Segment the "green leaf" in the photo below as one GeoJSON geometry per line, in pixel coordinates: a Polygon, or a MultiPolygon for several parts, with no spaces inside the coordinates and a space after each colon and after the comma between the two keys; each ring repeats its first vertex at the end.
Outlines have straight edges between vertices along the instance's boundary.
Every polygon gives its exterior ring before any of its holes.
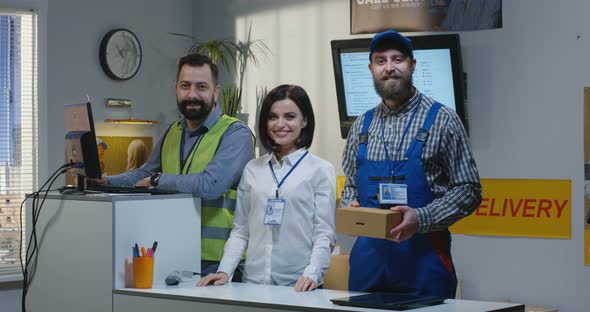
{"type": "Polygon", "coordinates": [[[188,53],[193,53],[206,54],[211,58],[212,62],[219,66],[222,65],[226,68],[229,73],[231,70],[235,71],[236,61],[235,54],[237,49],[236,44],[226,39],[220,40],[211,40],[207,41],[197,42],[191,46],[188,53]]]}
{"type": "Polygon", "coordinates": [[[227,86],[222,89],[222,112],[227,115],[234,117],[237,115],[237,111],[241,98],[241,91],[239,87],[231,85],[233,86],[227,86]]]}
{"type": "MultiPolygon", "coordinates": [[[[219,66],[224,66],[229,73],[235,75],[236,82],[235,85],[230,85],[223,88],[222,93],[222,109],[224,113],[234,117],[241,108],[241,101],[243,88],[244,78],[248,62],[251,62],[258,67],[260,56],[265,56],[270,53],[270,50],[262,40],[252,40],[252,25],[250,25],[246,41],[239,41],[235,43],[231,40],[227,39],[200,41],[196,41],[189,50],[189,53],[207,54],[211,58],[213,62],[219,66]]],[[[181,34],[171,33],[172,35],[187,36],[181,34]]]]}

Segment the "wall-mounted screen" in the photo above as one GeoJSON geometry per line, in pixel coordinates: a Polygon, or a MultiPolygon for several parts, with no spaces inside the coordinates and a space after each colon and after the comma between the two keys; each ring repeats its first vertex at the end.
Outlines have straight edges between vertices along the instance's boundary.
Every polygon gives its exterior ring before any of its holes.
{"type": "MultiPolygon", "coordinates": [[[[467,114],[465,109],[464,78],[460,49],[459,35],[455,34],[435,35],[408,37],[412,40],[416,62],[416,69],[413,76],[413,83],[419,91],[449,107],[453,108],[458,114],[467,130],[467,114]]],[[[377,94],[374,87],[372,76],[368,68],[369,60],[369,53],[368,49],[371,38],[363,39],[335,40],[331,42],[336,87],[340,119],[340,124],[342,137],[346,138],[351,125],[358,116],[380,103],[381,99],[377,94]]]]}

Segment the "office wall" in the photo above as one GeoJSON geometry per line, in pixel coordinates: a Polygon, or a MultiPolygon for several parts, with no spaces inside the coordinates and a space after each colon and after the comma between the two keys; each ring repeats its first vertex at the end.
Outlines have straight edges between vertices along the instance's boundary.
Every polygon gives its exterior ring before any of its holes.
{"type": "Polygon", "coordinates": [[[344,142],[341,138],[331,62],[330,40],[348,37],[348,1],[335,0],[313,1],[226,1],[200,3],[194,7],[193,33],[196,37],[206,39],[236,37],[241,40],[246,40],[250,24],[252,28],[252,39],[260,39],[269,47],[270,54],[259,54],[260,65],[249,64],[244,85],[245,89],[242,102],[243,112],[248,114],[248,123],[252,129],[256,129],[256,89],[265,87],[269,90],[283,83],[300,85],[307,91],[311,99],[316,117],[316,131],[311,151],[324,157],[336,165],[341,174],[339,167],[344,142]]]}
{"type": "Polygon", "coordinates": [[[504,30],[479,33],[466,33],[462,38],[464,45],[464,58],[468,75],[472,130],[472,142],[482,177],[504,178],[572,179],[572,240],[455,236],[454,247],[457,266],[464,278],[463,290],[468,298],[488,298],[493,299],[510,298],[514,301],[559,307],[560,311],[587,311],[590,304],[590,267],[584,267],[583,222],[583,88],[590,85],[588,54],[590,47],[590,22],[585,14],[590,8],[588,1],[504,1],[504,30]]]}
{"type": "Polygon", "coordinates": [[[21,311],[21,307],[22,289],[14,286],[8,287],[0,287],[0,311],[21,311]]]}
{"type": "MultiPolygon", "coordinates": [[[[467,74],[472,146],[482,177],[495,178],[572,179],[572,240],[480,237],[458,235],[454,237],[453,250],[457,268],[463,280],[463,294],[465,299],[506,300],[544,306],[557,306],[562,311],[585,311],[590,304],[590,268],[583,265],[582,119],[583,87],[590,85],[590,63],[586,60],[590,47],[590,21],[586,16],[590,3],[584,0],[560,1],[537,0],[504,1],[504,29],[461,33],[463,57],[467,74]]],[[[252,22],[253,38],[263,40],[273,52],[259,68],[250,67],[247,77],[245,109],[250,115],[249,125],[253,128],[255,109],[255,90],[257,86],[273,87],[281,83],[294,83],[303,86],[310,94],[318,122],[312,151],[329,160],[342,172],[340,165],[344,141],[340,137],[329,40],[359,37],[349,35],[349,1],[339,0],[310,1],[224,0],[200,3],[194,7],[194,34],[214,38],[223,38],[235,35],[240,39],[245,39],[248,24],[252,22]],[[226,26],[234,24],[235,30],[226,26]]]]}
{"type": "Polygon", "coordinates": [[[43,158],[41,180],[64,162],[63,123],[63,104],[84,102],[87,94],[92,101],[95,124],[98,135],[139,135],[147,133],[157,138],[167,125],[177,117],[175,99],[175,88],[176,59],[186,51],[191,43],[190,39],[172,35],[168,33],[179,33],[190,34],[192,27],[191,9],[193,1],[187,0],[161,1],[157,0],[93,1],[63,0],[51,0],[48,6],[47,29],[47,98],[44,104],[47,113],[39,115],[46,118],[46,123],[40,125],[40,139],[46,138],[50,147],[40,150],[40,154],[43,158]],[[143,53],[142,65],[136,76],[127,81],[115,81],[107,77],[101,69],[99,59],[99,47],[104,34],[115,28],[127,28],[134,32],[140,41],[143,53]],[[116,125],[103,122],[105,118],[128,118],[127,109],[105,108],[106,98],[124,98],[133,100],[133,114],[135,118],[160,120],[161,124],[145,126],[129,125],[116,125]]]}
{"type": "MultiPolygon", "coordinates": [[[[176,70],[175,66],[176,58],[188,49],[191,40],[167,34],[171,32],[189,34],[193,31],[191,13],[193,2],[189,0],[160,1],[156,0],[114,0],[92,1],[64,0],[0,0],[0,8],[35,9],[38,13],[39,49],[39,178],[41,183],[64,162],[64,151],[63,104],[83,102],[88,94],[93,102],[93,111],[98,135],[132,135],[146,132],[157,137],[167,124],[176,118],[174,87],[176,70]],[[111,29],[120,27],[129,28],[139,37],[143,51],[142,65],[137,75],[129,81],[121,82],[113,81],[102,72],[99,61],[99,45],[104,34],[111,29]],[[156,119],[163,123],[159,126],[116,126],[102,122],[106,118],[128,118],[127,111],[105,107],[105,98],[127,98],[133,101],[134,118],[156,119]]],[[[0,311],[11,311],[20,310],[20,289],[0,289],[0,311]]]]}

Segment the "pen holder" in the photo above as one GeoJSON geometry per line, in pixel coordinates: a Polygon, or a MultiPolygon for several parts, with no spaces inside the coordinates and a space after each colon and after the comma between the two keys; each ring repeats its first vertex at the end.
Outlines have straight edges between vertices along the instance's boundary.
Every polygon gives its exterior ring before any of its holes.
{"type": "Polygon", "coordinates": [[[152,288],[153,281],[154,263],[154,257],[134,257],[133,260],[134,284],[134,288],[152,288]]]}

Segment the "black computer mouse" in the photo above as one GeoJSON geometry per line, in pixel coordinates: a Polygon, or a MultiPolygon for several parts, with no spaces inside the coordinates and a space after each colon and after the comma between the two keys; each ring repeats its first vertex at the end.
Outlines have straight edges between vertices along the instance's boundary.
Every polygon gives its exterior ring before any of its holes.
{"type": "Polygon", "coordinates": [[[180,284],[181,278],[179,275],[175,274],[171,274],[167,276],[165,280],[166,285],[173,286],[180,284]]]}

